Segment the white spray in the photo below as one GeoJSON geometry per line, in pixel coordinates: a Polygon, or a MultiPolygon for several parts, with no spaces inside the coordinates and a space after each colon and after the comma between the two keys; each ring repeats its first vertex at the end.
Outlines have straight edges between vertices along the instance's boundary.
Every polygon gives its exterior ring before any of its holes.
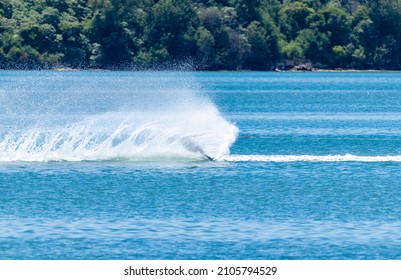
{"type": "Polygon", "coordinates": [[[17,75],[0,75],[0,161],[72,161],[95,160],[158,160],[201,159],[206,155],[212,158],[217,158],[229,155],[229,149],[236,138],[238,130],[235,126],[224,119],[214,104],[201,94],[201,89],[190,73],[172,72],[104,72],[100,73],[90,72],[70,72],[66,73],[44,72],[24,72],[17,75]],[[193,146],[188,148],[188,141],[193,146]]]}

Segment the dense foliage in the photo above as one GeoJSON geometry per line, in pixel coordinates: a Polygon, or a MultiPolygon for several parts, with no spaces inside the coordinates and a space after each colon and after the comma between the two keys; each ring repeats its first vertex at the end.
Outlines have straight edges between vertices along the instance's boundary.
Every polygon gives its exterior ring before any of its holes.
{"type": "Polygon", "coordinates": [[[148,0],[0,0],[0,68],[62,67],[85,68],[139,67],[147,68],[182,61],[189,61],[201,69],[243,69],[266,70],[291,67],[302,64],[320,68],[399,69],[401,49],[401,0],[362,0],[358,1],[332,0],[148,0]]]}

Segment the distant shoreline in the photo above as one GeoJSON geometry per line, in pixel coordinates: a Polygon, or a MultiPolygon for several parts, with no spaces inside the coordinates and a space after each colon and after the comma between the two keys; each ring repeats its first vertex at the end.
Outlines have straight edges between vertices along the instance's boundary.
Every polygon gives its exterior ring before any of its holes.
{"type": "Polygon", "coordinates": [[[391,69],[322,69],[318,68],[304,69],[299,69],[295,68],[285,69],[261,70],[250,70],[246,69],[234,70],[203,70],[195,69],[187,68],[189,69],[184,69],[180,67],[174,68],[175,67],[148,68],[133,68],[126,67],[100,68],[75,68],[67,67],[35,68],[21,68],[6,68],[0,69],[0,71],[49,71],[72,72],[78,71],[101,72],[115,71],[140,72],[161,72],[166,71],[189,72],[232,72],[230,73],[239,72],[260,72],[295,73],[382,73],[391,72],[396,73],[401,72],[401,69],[397,70],[395,69],[389,70],[391,69]]]}
{"type": "Polygon", "coordinates": [[[392,70],[366,69],[362,70],[358,69],[322,69],[314,68],[310,70],[299,70],[295,69],[283,70],[245,70],[247,69],[241,70],[191,70],[173,69],[175,68],[167,69],[124,69],[126,68],[107,69],[75,68],[62,67],[60,68],[53,68],[47,70],[60,71],[91,71],[95,72],[112,71],[130,71],[134,72],[139,71],[150,71],[148,72],[157,71],[179,71],[186,72],[184,71],[193,72],[252,72],[274,72],[281,73],[279,72],[304,73],[312,72],[317,73],[321,72],[334,73],[342,73],[340,72],[348,73],[346,72],[353,73],[362,73],[366,72],[373,73],[396,72],[401,72],[401,70],[392,70]]]}
{"type": "Polygon", "coordinates": [[[309,71],[307,70],[293,70],[281,71],[284,72],[330,72],[337,73],[346,72],[355,73],[362,72],[360,73],[367,72],[373,73],[388,72],[401,72],[401,70],[387,70],[369,69],[364,70],[354,69],[314,69],[309,71]]]}

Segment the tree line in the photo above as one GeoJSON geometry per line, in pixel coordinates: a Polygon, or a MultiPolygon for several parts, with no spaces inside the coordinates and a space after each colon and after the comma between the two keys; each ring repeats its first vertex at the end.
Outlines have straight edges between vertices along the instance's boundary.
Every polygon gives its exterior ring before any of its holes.
{"type": "Polygon", "coordinates": [[[188,62],[199,69],[212,70],[237,70],[241,69],[260,70],[285,69],[302,65],[309,67],[332,69],[336,68],[351,69],[400,69],[401,39],[401,0],[319,0],[133,0],[0,0],[0,69],[69,67],[74,68],[138,68],[145,69],[173,65],[177,62],[188,62]]]}

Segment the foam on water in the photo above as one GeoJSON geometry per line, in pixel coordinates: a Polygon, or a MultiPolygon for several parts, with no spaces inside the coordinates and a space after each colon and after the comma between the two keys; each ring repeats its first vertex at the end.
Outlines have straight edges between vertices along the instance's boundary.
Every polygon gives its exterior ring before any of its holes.
{"type": "Polygon", "coordinates": [[[343,155],[229,155],[221,157],[219,160],[231,162],[345,162],[349,161],[360,162],[401,162],[401,156],[389,156],[391,155],[383,156],[361,156],[349,154],[343,155]]]}
{"type": "Polygon", "coordinates": [[[52,74],[50,81],[48,72],[44,77],[37,75],[25,78],[26,84],[18,80],[7,80],[9,88],[1,89],[0,96],[2,113],[0,117],[0,162],[19,161],[73,161],[96,160],[126,160],[199,159],[203,156],[200,151],[188,149],[182,142],[188,139],[211,157],[219,157],[229,154],[229,148],[235,140],[238,129],[223,118],[214,104],[209,100],[195,91],[200,89],[191,78],[180,74],[161,73],[157,74],[140,74],[123,77],[115,76],[111,78],[100,74],[82,79],[77,74],[52,74]]]}

